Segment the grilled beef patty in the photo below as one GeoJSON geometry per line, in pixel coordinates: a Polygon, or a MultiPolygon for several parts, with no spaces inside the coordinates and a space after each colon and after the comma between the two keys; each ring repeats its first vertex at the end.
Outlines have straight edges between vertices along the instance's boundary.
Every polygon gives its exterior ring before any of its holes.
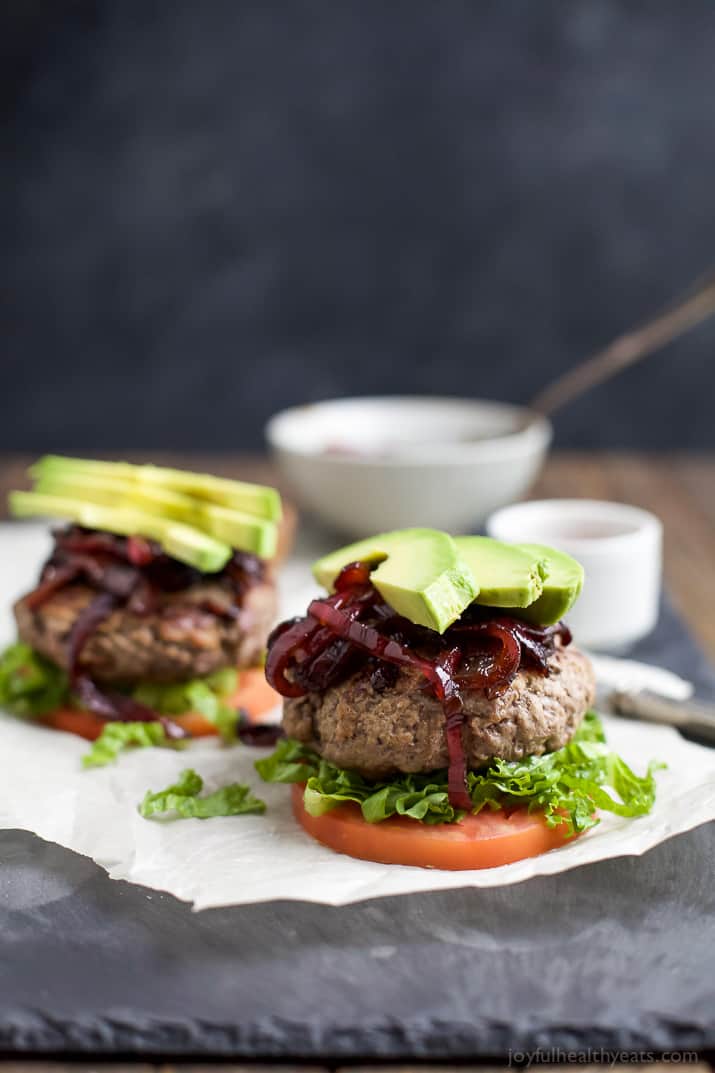
{"type": "MultiPolygon", "coordinates": [[[[167,683],[184,681],[228,666],[251,667],[258,662],[276,611],[276,593],[272,583],[264,581],[250,586],[244,594],[236,617],[229,617],[235,596],[218,582],[199,582],[177,592],[162,594],[157,607],[152,613],[141,615],[119,608],[99,625],[82,648],[78,669],[101,684],[131,684],[140,680],[167,683]]],[[[96,594],[96,590],[83,583],[73,583],[65,586],[33,610],[23,598],[15,604],[14,611],[20,638],[38,652],[62,667],[68,669],[68,637],[78,616],[96,594]]]]}
{"type": "MultiPolygon", "coordinates": [[[[448,761],[444,714],[441,704],[425,686],[425,678],[417,671],[401,670],[395,682],[383,685],[365,668],[342,683],[323,692],[284,701],[283,725],[287,735],[303,742],[337,766],[355,770],[372,779],[400,772],[426,772],[447,767],[448,761]]],[[[569,741],[595,697],[595,678],[590,662],[577,648],[558,648],[550,662],[550,673],[547,677],[523,668],[503,694],[489,701],[481,690],[463,693],[465,717],[463,736],[467,765],[475,769],[495,757],[512,760],[556,750],[569,741]]]]}

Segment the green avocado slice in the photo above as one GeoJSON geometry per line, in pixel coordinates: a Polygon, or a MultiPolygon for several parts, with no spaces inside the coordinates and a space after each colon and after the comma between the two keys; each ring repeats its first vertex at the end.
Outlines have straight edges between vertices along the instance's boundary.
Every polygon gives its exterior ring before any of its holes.
{"type": "Polygon", "coordinates": [[[539,625],[550,625],[557,622],[569,611],[576,601],[582,589],[584,581],[584,571],[582,566],[568,554],[544,545],[532,544],[522,544],[519,548],[542,559],[545,565],[546,573],[542,593],[535,602],[518,612],[519,617],[539,625]]]}
{"type": "Polygon", "coordinates": [[[540,597],[546,572],[544,556],[540,553],[482,536],[464,536],[454,538],[459,553],[471,570],[479,591],[475,603],[504,608],[524,608],[532,604],[540,597]]]}
{"type": "Polygon", "coordinates": [[[38,460],[30,469],[31,475],[38,480],[50,476],[78,474],[93,477],[97,479],[120,478],[147,488],[158,487],[191,496],[204,501],[276,522],[282,517],[280,496],[277,490],[271,487],[221,478],[215,476],[151,465],[135,465],[124,462],[111,462],[46,455],[38,460]]]}
{"type": "Polygon", "coordinates": [[[397,612],[413,622],[442,633],[477,596],[478,590],[469,568],[458,552],[455,541],[447,534],[438,530],[416,528],[390,532],[370,537],[332,552],[314,564],[313,571],[316,580],[329,590],[333,589],[335,579],[342,568],[352,562],[359,561],[379,564],[372,573],[371,579],[380,593],[397,612]]]}
{"type": "Polygon", "coordinates": [[[219,572],[231,556],[231,546],[187,525],[138,510],[103,506],[77,499],[39,493],[14,491],[9,494],[10,513],[18,517],[41,516],[56,516],[86,527],[126,536],[142,536],[158,541],[169,555],[205,573],[219,572]]]}
{"type": "Polygon", "coordinates": [[[163,519],[182,522],[240,550],[246,551],[267,559],[275,555],[278,533],[277,524],[272,521],[195,498],[158,485],[142,484],[121,476],[104,476],[92,473],[50,468],[40,473],[33,490],[39,494],[55,496],[99,505],[151,514],[163,519]]]}

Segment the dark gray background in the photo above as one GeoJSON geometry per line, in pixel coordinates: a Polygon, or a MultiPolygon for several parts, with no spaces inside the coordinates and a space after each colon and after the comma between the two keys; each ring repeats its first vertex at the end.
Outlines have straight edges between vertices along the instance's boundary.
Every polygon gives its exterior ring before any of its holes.
{"type": "MultiPolygon", "coordinates": [[[[713,195],[715,188],[715,7],[710,0],[479,0],[316,0],[309,2],[195,0],[5,0],[0,17],[4,134],[0,212],[4,373],[0,398],[0,448],[255,447],[268,414],[288,404],[346,393],[437,392],[527,400],[548,378],[656,309],[715,262],[713,195]]],[[[562,415],[557,430],[560,445],[712,446],[715,324],[711,323],[562,415]]]]}

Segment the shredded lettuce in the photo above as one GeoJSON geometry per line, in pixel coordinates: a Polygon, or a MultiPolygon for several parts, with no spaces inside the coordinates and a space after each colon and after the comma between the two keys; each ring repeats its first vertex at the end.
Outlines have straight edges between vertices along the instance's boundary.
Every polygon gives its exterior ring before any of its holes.
{"type": "Polygon", "coordinates": [[[69,685],[66,673],[58,667],[38,654],[29,645],[19,642],[5,649],[0,656],[0,705],[15,714],[25,717],[40,717],[68,702],[69,685]]]}
{"type": "Polygon", "coordinates": [[[240,714],[228,701],[237,688],[239,672],[232,668],[225,668],[205,677],[178,684],[141,684],[132,691],[133,698],[163,715],[174,716],[190,711],[198,711],[213,724],[224,741],[230,743],[236,741],[240,714]]]}
{"type": "Polygon", "coordinates": [[[105,724],[99,737],[95,740],[90,749],[82,758],[82,767],[87,768],[104,766],[115,761],[123,750],[130,747],[171,747],[176,748],[182,745],[183,741],[173,741],[168,738],[161,722],[125,721],[116,721],[105,724]]]}
{"type": "MultiPolygon", "coordinates": [[[[563,825],[565,835],[586,830],[600,822],[594,812],[601,810],[629,817],[647,814],[654,804],[656,788],[654,772],[664,765],[651,762],[644,777],[636,775],[622,759],[608,749],[601,723],[595,712],[588,712],[570,743],[558,751],[517,761],[494,760],[483,770],[468,773],[468,788],[476,814],[486,807],[494,809],[520,804],[544,813],[549,826],[563,825]]],[[[358,803],[367,822],[378,823],[396,814],[429,824],[454,823],[465,815],[449,803],[446,770],[426,774],[404,774],[382,781],[370,781],[355,772],[336,767],[296,740],[282,739],[269,757],[258,760],[254,765],[264,781],[286,783],[305,782],[304,804],[307,812],[316,817],[346,801],[358,803]]]]}
{"type": "Polygon", "coordinates": [[[236,783],[229,784],[203,797],[198,796],[203,788],[203,779],[193,769],[186,769],[180,775],[177,783],[157,792],[148,791],[138,808],[141,815],[146,818],[173,812],[179,818],[191,818],[206,819],[214,817],[247,814],[260,814],[265,812],[265,803],[253,795],[248,785],[236,783]]]}
{"type": "MultiPolygon", "coordinates": [[[[65,705],[79,706],[73,700],[66,672],[35,652],[31,647],[23,643],[17,643],[6,649],[0,656],[0,705],[15,714],[28,717],[39,717],[65,705]]],[[[175,716],[191,711],[200,712],[213,724],[224,741],[230,743],[236,741],[240,714],[229,702],[236,690],[239,672],[232,668],[225,668],[204,677],[177,684],[140,683],[130,691],[131,697],[156,711],[160,715],[175,716]]]]}

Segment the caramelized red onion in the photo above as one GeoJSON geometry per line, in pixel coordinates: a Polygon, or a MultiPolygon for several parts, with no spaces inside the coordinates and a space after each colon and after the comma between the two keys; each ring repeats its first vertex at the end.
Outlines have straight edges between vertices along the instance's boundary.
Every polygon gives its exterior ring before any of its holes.
{"type": "MultiPolygon", "coordinates": [[[[25,598],[29,607],[36,609],[59,590],[79,579],[101,593],[110,593],[137,614],[150,614],[164,594],[178,592],[206,579],[207,575],[166,555],[157,543],[141,537],[131,536],[127,538],[73,526],[54,532],[54,550],[42,570],[39,585],[25,598]]],[[[255,556],[241,552],[235,552],[221,572],[208,576],[225,584],[233,594],[236,607],[211,602],[205,609],[214,614],[232,617],[247,589],[262,580],[265,574],[265,564],[255,556]]]]}
{"type": "Polygon", "coordinates": [[[247,722],[238,726],[238,734],[240,741],[244,744],[257,747],[273,747],[279,739],[284,736],[284,732],[282,728],[279,724],[252,724],[247,722]]]}
{"type": "Polygon", "coordinates": [[[490,699],[505,691],[523,665],[547,675],[557,639],[565,646],[572,638],[564,624],[541,628],[475,604],[442,636],[399,617],[370,583],[370,565],[356,562],[345,567],[336,580],[333,595],[310,602],[307,615],[279,625],[269,638],[266,674],[269,683],[284,697],[295,698],[339,684],[360,668],[372,663],[371,679],[383,690],[394,684],[395,670],[385,674],[387,668],[418,670],[443,707],[449,760],[448,783],[450,800],[456,809],[472,808],[466,785],[467,768],[462,735],[464,720],[462,693],[467,690],[483,690],[490,699]]]}
{"type": "MultiPolygon", "coordinates": [[[[42,570],[39,584],[24,600],[33,611],[67,585],[80,580],[95,590],[95,594],[74,622],[68,640],[68,664],[71,687],[84,708],[106,719],[122,721],[160,721],[171,739],[187,736],[185,731],[173,721],[125,695],[101,690],[91,678],[81,672],[81,652],[99,625],[117,608],[126,607],[136,615],[154,613],[164,593],[178,592],[207,577],[198,571],[166,555],[158,543],[137,536],[123,537],[74,525],[54,532],[54,550],[42,570]]],[[[235,602],[224,605],[209,599],[186,608],[186,614],[210,613],[233,618],[239,611],[242,598],[246,590],[264,578],[265,564],[255,556],[235,551],[223,571],[211,577],[227,583],[235,602]]]]}
{"type": "Polygon", "coordinates": [[[101,690],[89,676],[78,673],[74,678],[72,684],[73,691],[85,709],[106,719],[116,721],[161,721],[167,731],[168,736],[173,738],[186,736],[181,728],[166,717],[159,716],[154,710],[125,694],[101,690]]]}
{"type": "Polygon", "coordinates": [[[101,623],[107,619],[117,605],[118,601],[117,597],[110,592],[100,592],[84,607],[75,620],[71,629],[67,643],[68,649],[68,669],[71,686],[75,684],[78,677],[78,664],[83,649],[90,637],[101,623]]]}
{"type": "MultiPolygon", "coordinates": [[[[178,592],[206,578],[201,572],[168,556],[156,542],[137,536],[124,537],[74,526],[54,531],[54,549],[42,572],[39,586],[28,598],[35,608],[64,585],[79,578],[101,591],[110,591],[127,598],[141,586],[156,599],[165,593],[178,592]]],[[[247,589],[264,578],[266,564],[254,555],[236,551],[221,572],[210,576],[225,583],[231,588],[237,604],[247,589]]],[[[230,616],[230,611],[222,607],[222,613],[230,616]]]]}
{"type": "Polygon", "coordinates": [[[28,608],[33,610],[39,607],[55,593],[77,578],[80,572],[79,565],[66,563],[62,565],[57,565],[50,561],[43,569],[40,582],[36,588],[25,597],[28,608]]]}
{"type": "Polygon", "coordinates": [[[126,695],[101,690],[90,677],[81,673],[79,667],[81,652],[89,639],[101,623],[107,619],[118,605],[120,598],[110,591],[97,593],[79,614],[72,627],[68,640],[68,657],[70,685],[85,709],[105,719],[121,721],[160,721],[169,739],[176,740],[187,735],[174,721],[159,715],[154,710],[126,695]]]}

